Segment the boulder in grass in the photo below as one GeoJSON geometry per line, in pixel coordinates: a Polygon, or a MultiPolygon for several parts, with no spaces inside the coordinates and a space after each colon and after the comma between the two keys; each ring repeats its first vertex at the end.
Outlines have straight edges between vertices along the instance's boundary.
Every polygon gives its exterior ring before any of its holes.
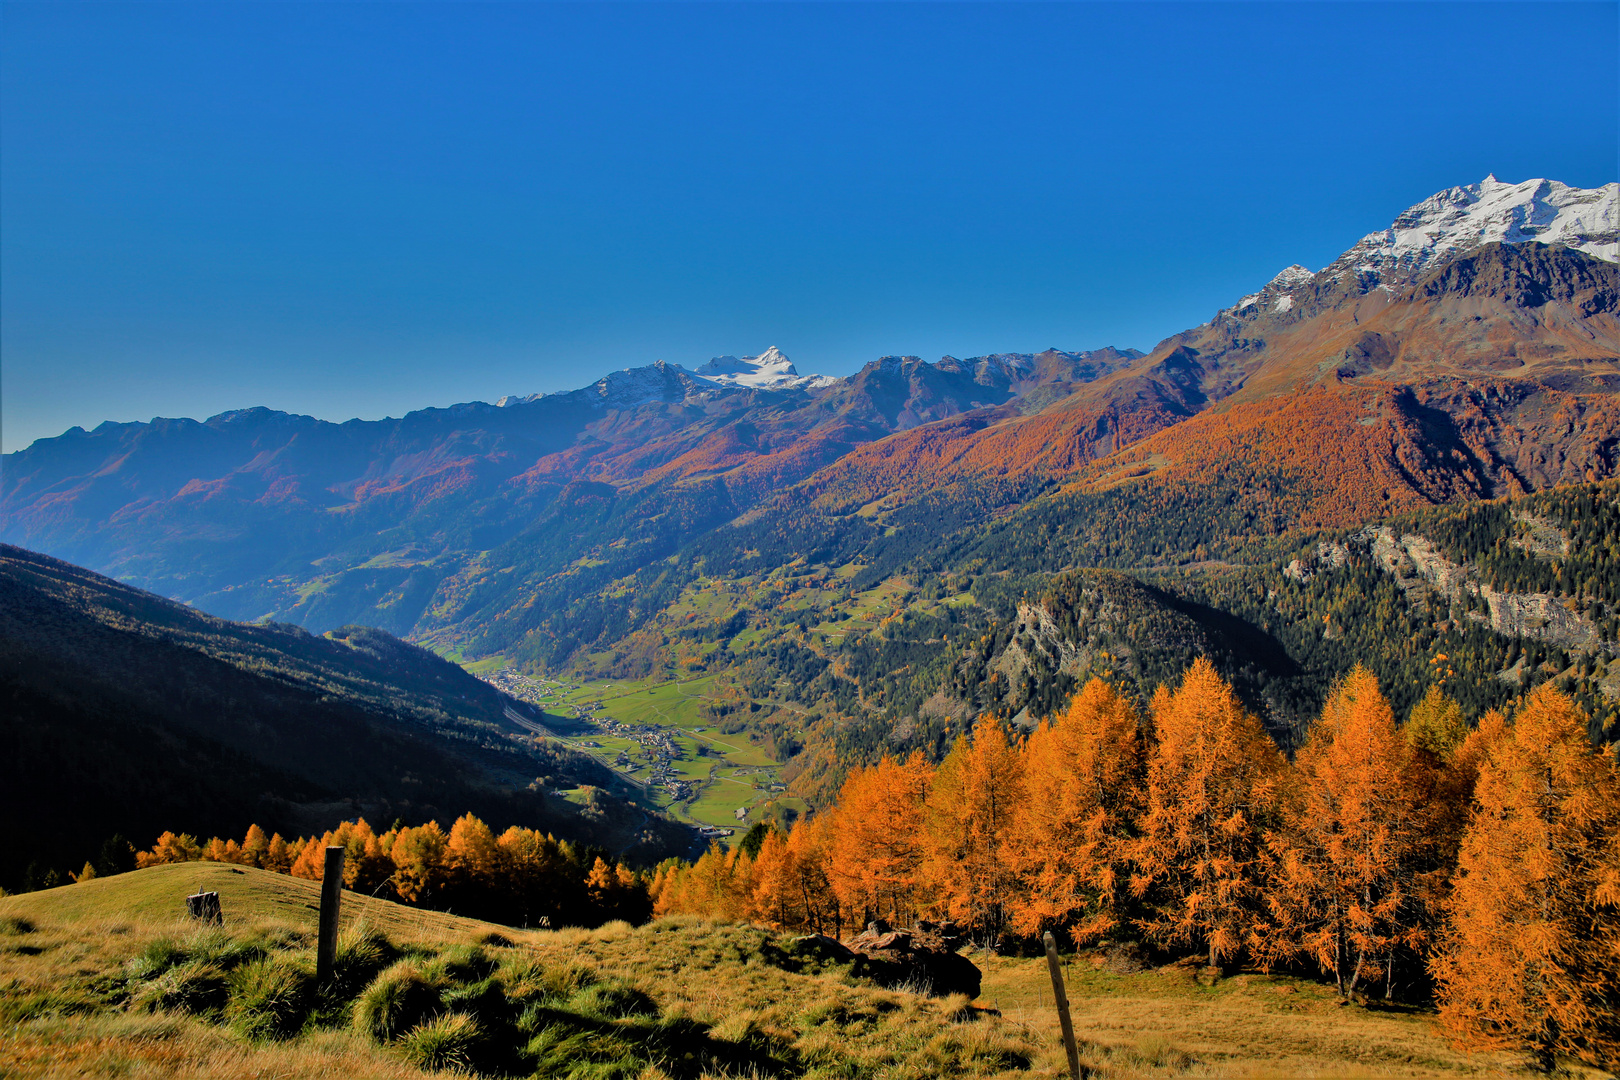
{"type": "Polygon", "coordinates": [[[865,959],[865,973],[887,986],[910,986],[935,996],[964,994],[971,998],[978,997],[981,987],[981,972],[972,962],[954,950],[959,937],[941,935],[938,924],[921,924],[909,930],[890,929],[886,924],[874,923],[846,944],[850,950],[865,959]]]}

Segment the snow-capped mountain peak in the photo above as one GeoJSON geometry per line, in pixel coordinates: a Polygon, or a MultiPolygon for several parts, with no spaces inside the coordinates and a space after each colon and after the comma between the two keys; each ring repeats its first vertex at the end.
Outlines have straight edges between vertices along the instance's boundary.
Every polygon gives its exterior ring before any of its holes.
{"type": "Polygon", "coordinates": [[[720,389],[742,388],[771,390],[818,389],[838,382],[838,378],[819,375],[800,375],[787,357],[773,346],[757,357],[718,356],[712,359],[693,372],[679,365],[658,361],[650,365],[612,372],[587,388],[550,394],[506,395],[495,403],[501,408],[533,403],[547,397],[577,397],[595,406],[622,409],[648,403],[680,401],[688,392],[707,393],[720,389]]]}
{"type": "Polygon", "coordinates": [[[831,377],[816,375],[800,375],[790,360],[774,346],[755,357],[716,356],[693,372],[698,377],[721,385],[766,389],[813,388],[829,385],[837,380],[831,377]]]}
{"type": "MultiPolygon", "coordinates": [[[[1314,278],[1314,273],[1302,265],[1294,264],[1281,271],[1259,292],[1241,298],[1235,308],[1242,310],[1256,303],[1264,295],[1286,294],[1291,289],[1314,278]]],[[[1286,310],[1292,306],[1292,300],[1287,294],[1278,298],[1274,305],[1274,310],[1286,310]]]]}
{"type": "MultiPolygon", "coordinates": [[[[1620,262],[1620,182],[1585,190],[1547,179],[1531,179],[1518,184],[1502,182],[1492,174],[1479,183],[1445,189],[1402,212],[1388,228],[1367,235],[1321,272],[1330,279],[1354,276],[1362,289],[1384,289],[1413,283],[1427,270],[1493,242],[1559,244],[1611,262],[1620,262]]],[[[1283,270],[1257,292],[1243,297],[1225,313],[1247,318],[1262,311],[1281,313],[1295,309],[1295,292],[1319,275],[1297,264],[1283,270]]]]}
{"type": "Polygon", "coordinates": [[[1517,184],[1501,182],[1492,174],[1479,183],[1449,188],[1407,209],[1386,229],[1367,235],[1329,268],[1375,275],[1382,281],[1413,279],[1434,264],[1493,242],[1561,244],[1607,261],[1620,261],[1620,182],[1591,189],[1574,188],[1554,180],[1532,179],[1517,184]]]}

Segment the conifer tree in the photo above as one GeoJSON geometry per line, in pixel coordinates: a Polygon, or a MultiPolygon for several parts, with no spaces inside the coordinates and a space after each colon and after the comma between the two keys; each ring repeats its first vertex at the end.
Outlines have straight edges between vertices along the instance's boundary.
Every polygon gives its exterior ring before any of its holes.
{"type": "Polygon", "coordinates": [[[391,850],[394,837],[390,835],[378,836],[363,817],[352,823],[342,822],[327,842],[345,847],[344,883],[347,888],[370,893],[389,880],[395,868],[392,861],[391,850]]]}
{"type": "Polygon", "coordinates": [[[885,755],[876,766],[853,771],[840,791],[827,871],[841,907],[852,915],[863,912],[866,918],[888,918],[898,923],[906,921],[915,910],[924,850],[919,836],[923,804],[934,770],[916,751],[902,764],[885,755]]]}
{"type": "Polygon", "coordinates": [[[583,902],[572,895],[582,886],[571,879],[569,855],[552,835],[515,826],[504,831],[497,842],[504,871],[504,887],[510,918],[522,925],[561,925],[565,913],[582,906],[583,902]]]}
{"type": "Polygon", "coordinates": [[[402,828],[397,835],[390,854],[395,869],[391,879],[397,896],[409,903],[419,903],[441,890],[445,880],[445,859],[449,839],[435,821],[430,821],[424,826],[402,828]]]}
{"type": "Polygon", "coordinates": [[[1005,925],[1014,890],[1013,871],[1004,855],[1010,843],[1015,808],[1023,802],[1023,765],[1018,750],[1009,744],[1006,730],[995,717],[980,719],[970,735],[962,735],[935,774],[925,804],[926,861],[922,867],[932,906],[977,931],[985,942],[994,941],[1005,925]]]}
{"type": "Polygon", "coordinates": [[[278,831],[271,837],[265,850],[264,859],[262,864],[263,868],[277,873],[289,873],[295,854],[289,851],[288,843],[278,831]]]}
{"type": "Polygon", "coordinates": [[[446,886],[450,891],[452,904],[459,910],[491,917],[500,914],[499,890],[503,873],[499,846],[493,833],[486,823],[469,813],[462,816],[453,825],[447,841],[445,854],[446,886]]]}
{"type": "Polygon", "coordinates": [[[1022,746],[1024,797],[1017,805],[1004,855],[1018,882],[1010,910],[1010,924],[1020,934],[1036,936],[1048,929],[1066,927],[1077,943],[1096,939],[1118,927],[1128,900],[1126,845],[1138,815],[1145,759],[1137,712],[1113,687],[1095,677],[1077,694],[1059,723],[1043,722],[1022,746]]]}
{"type": "Polygon", "coordinates": [[[270,841],[263,829],[256,824],[251,824],[247,831],[241,846],[244,864],[264,869],[270,841]]]}
{"type": "Polygon", "coordinates": [[[1402,733],[1413,748],[1429,755],[1437,762],[1449,759],[1469,733],[1460,705],[1446,696],[1439,684],[1430,687],[1425,696],[1412,710],[1402,733]]]}
{"type": "Polygon", "coordinates": [[[1131,891],[1147,908],[1139,924],[1155,939],[1166,944],[1190,945],[1206,951],[1211,966],[1237,954],[1248,940],[1262,902],[1261,835],[1276,815],[1282,757],[1256,718],[1244,708],[1207,658],[1198,658],[1174,693],[1155,694],[1154,726],[1157,738],[1149,760],[1141,834],[1131,845],[1131,891]]]}
{"type": "Polygon", "coordinates": [[[1268,903],[1270,918],[1257,924],[1254,946],[1261,961],[1273,961],[1303,954],[1334,976],[1341,995],[1348,1000],[1362,982],[1383,981],[1389,997],[1396,958],[1402,949],[1413,955],[1424,939],[1417,879],[1424,865],[1429,836],[1422,800],[1428,786],[1409,741],[1398,732],[1392,711],[1368,668],[1358,664],[1333,690],[1306,744],[1298,753],[1284,802],[1284,827],[1268,841],[1276,862],[1268,903]]]}
{"type": "Polygon", "coordinates": [[[833,819],[832,815],[823,814],[795,821],[786,838],[794,889],[797,895],[796,909],[802,913],[802,925],[818,933],[831,933],[836,936],[842,933],[842,918],[838,900],[829,877],[828,865],[833,841],[830,830],[833,819]]]}
{"type": "Polygon", "coordinates": [[[1511,734],[1491,746],[1479,771],[1475,808],[1462,841],[1458,871],[1439,948],[1431,966],[1436,979],[1442,1024],[1461,1045],[1478,1048],[1522,1046],[1546,1068],[1562,1053],[1599,1065],[1620,1060],[1620,778],[1612,759],[1591,747],[1584,711],[1549,683],[1534,690],[1515,717],[1511,734]]]}
{"type": "Polygon", "coordinates": [[[136,857],[137,868],[142,868],[164,864],[199,860],[202,856],[202,850],[195,837],[185,833],[177,834],[166,830],[159,837],[151,851],[138,853],[136,857]]]}
{"type": "Polygon", "coordinates": [[[803,925],[805,920],[797,905],[797,875],[793,856],[784,837],[778,829],[770,826],[764,834],[754,859],[754,885],[750,901],[750,912],[753,919],[778,928],[803,925]]]}

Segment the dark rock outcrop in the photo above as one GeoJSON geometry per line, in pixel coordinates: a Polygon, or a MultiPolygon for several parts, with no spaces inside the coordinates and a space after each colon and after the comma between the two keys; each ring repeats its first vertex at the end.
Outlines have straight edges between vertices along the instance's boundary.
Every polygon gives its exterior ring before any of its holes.
{"type": "Polygon", "coordinates": [[[936,996],[962,993],[971,998],[980,995],[981,973],[977,966],[955,951],[966,939],[953,924],[925,922],[910,929],[895,930],[880,922],[871,923],[864,932],[846,943],[847,948],[864,960],[865,973],[886,986],[908,986],[936,996]]]}

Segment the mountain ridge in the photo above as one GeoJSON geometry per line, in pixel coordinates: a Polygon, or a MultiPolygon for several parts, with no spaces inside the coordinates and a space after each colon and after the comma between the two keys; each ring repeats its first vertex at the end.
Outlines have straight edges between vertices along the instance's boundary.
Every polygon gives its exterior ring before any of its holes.
{"type": "Polygon", "coordinates": [[[1425,502],[1478,498],[1615,475],[1616,392],[1620,390],[1620,275],[1613,262],[1539,236],[1605,247],[1618,185],[1584,191],[1537,180],[1509,186],[1491,181],[1435,194],[1319,272],[1291,266],[1242,302],[1153,348],[940,358],[882,357],[846,378],[812,386],[776,348],[751,358],[715,358],[709,378],[663,362],[611,374],[577,391],[416,411],[397,420],[332,423],[266,410],[235,410],[209,418],[81,428],[4,457],[2,538],[33,546],[234,617],[290,619],[320,628],[360,621],[451,648],[470,626],[542,594],[562,611],[712,535],[725,542],[730,524],[809,513],[807,528],[850,539],[893,521],[898,506],[926,504],[959,526],[1001,515],[1071,485],[1191,483],[1224,465],[1287,475],[1292,509],[1276,521],[1322,526],[1425,502]],[[1367,270],[1374,236],[1388,258],[1367,270]]]}

